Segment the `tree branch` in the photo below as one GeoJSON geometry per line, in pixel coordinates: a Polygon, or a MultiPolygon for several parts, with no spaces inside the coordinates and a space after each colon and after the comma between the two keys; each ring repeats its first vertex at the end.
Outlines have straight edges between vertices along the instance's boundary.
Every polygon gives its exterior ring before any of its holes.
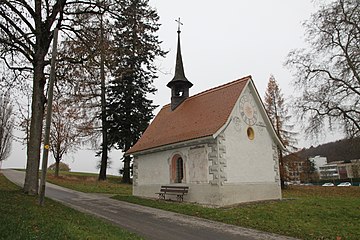
{"type": "MultiPolygon", "coordinates": [[[[31,32],[35,32],[35,30],[31,23],[28,20],[20,10],[13,5],[12,5],[10,1],[4,1],[4,2],[17,16],[21,18],[21,19],[30,30],[31,32]]],[[[33,18],[35,14],[30,6],[24,1],[19,1],[28,11],[33,18]]]]}

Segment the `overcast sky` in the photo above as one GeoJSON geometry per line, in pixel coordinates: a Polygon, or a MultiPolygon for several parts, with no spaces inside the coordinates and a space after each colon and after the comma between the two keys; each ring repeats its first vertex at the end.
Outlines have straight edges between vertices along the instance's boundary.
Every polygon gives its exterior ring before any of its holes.
{"type": "MultiPolygon", "coordinates": [[[[292,76],[290,71],[283,66],[287,55],[292,49],[306,47],[304,40],[305,30],[302,26],[302,22],[308,19],[317,8],[311,0],[299,0],[295,1],[283,0],[226,0],[222,1],[208,0],[150,0],[150,5],[157,9],[160,19],[161,27],[159,31],[159,37],[162,42],[162,48],[170,53],[163,59],[158,59],[159,77],[154,83],[158,91],[155,96],[151,96],[155,104],[160,105],[156,112],[164,105],[170,102],[170,90],[165,85],[172,79],[175,66],[175,59],[177,39],[177,24],[174,19],[181,18],[181,47],[186,78],[195,85],[190,89],[190,95],[195,94],[240,78],[245,76],[251,75],[260,94],[263,98],[270,75],[273,74],[286,98],[290,97],[293,93],[291,85],[292,76]]],[[[95,152],[82,150],[66,158],[65,162],[69,164],[73,171],[80,171],[97,172],[96,166],[98,159],[94,157],[95,152]]],[[[24,168],[26,164],[26,154],[20,145],[14,144],[13,153],[8,160],[3,163],[3,167],[19,167],[24,168]]],[[[330,134],[324,138],[316,140],[300,140],[300,148],[340,138],[340,134],[330,134]]],[[[120,167],[119,158],[122,154],[112,151],[112,169],[108,169],[110,174],[117,174],[120,167]]],[[[49,165],[54,161],[50,158],[49,165]]]]}

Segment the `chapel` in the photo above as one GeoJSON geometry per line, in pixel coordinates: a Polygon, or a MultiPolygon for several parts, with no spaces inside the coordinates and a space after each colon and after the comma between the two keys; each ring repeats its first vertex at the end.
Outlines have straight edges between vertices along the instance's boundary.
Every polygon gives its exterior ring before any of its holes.
{"type": "Polygon", "coordinates": [[[184,196],[184,201],[200,203],[206,205],[223,206],[252,201],[281,199],[280,176],[278,154],[278,149],[285,149],[268,116],[251,76],[241,78],[191,96],[188,90],[194,85],[185,76],[180,44],[180,28],[178,32],[177,51],[174,76],[167,85],[171,91],[171,102],[163,107],[134,146],[125,153],[133,156],[133,195],[145,197],[156,198],[161,186],[166,185],[172,185],[189,186],[189,193],[184,196]]]}

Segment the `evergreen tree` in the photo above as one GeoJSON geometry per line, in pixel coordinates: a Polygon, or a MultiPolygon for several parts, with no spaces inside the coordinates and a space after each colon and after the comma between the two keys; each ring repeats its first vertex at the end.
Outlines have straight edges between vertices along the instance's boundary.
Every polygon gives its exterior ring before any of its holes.
{"type": "MultiPolygon", "coordinates": [[[[158,22],[159,18],[157,12],[148,5],[148,0],[118,0],[118,17],[114,25],[114,55],[113,69],[114,79],[110,82],[107,101],[109,144],[125,152],[138,140],[141,134],[147,127],[150,121],[153,117],[153,111],[156,107],[151,100],[147,98],[147,94],[153,94],[156,90],[152,84],[153,80],[157,78],[154,62],[156,57],[164,57],[166,53],[160,49],[160,42],[155,34],[158,30],[160,25],[158,22]]],[[[124,183],[130,183],[131,156],[124,156],[123,180],[124,183]]]]}
{"type": "Polygon", "coordinates": [[[307,158],[302,167],[302,171],[300,175],[300,181],[304,183],[314,182],[319,180],[319,174],[317,173],[314,161],[307,158]]]}
{"type": "MultiPolygon", "coordinates": [[[[271,75],[268,84],[265,94],[265,100],[264,102],[265,108],[278,136],[288,151],[297,149],[293,146],[296,144],[296,139],[294,139],[295,133],[290,131],[293,126],[286,123],[289,121],[290,117],[288,114],[288,110],[285,104],[284,98],[278,85],[273,75],[271,75]]],[[[285,172],[283,161],[283,154],[282,150],[278,147],[278,153],[280,168],[280,174],[282,187],[284,186],[285,172]]]]}

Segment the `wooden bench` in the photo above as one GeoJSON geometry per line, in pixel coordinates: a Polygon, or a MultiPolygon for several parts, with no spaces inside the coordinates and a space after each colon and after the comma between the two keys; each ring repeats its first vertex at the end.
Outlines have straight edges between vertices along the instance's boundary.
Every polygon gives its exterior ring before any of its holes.
{"type": "Polygon", "coordinates": [[[181,202],[183,201],[183,196],[188,193],[189,187],[187,186],[182,186],[164,185],[166,186],[161,186],[160,190],[161,191],[155,194],[158,194],[159,199],[165,200],[166,199],[166,195],[176,195],[176,199],[181,202]]]}

